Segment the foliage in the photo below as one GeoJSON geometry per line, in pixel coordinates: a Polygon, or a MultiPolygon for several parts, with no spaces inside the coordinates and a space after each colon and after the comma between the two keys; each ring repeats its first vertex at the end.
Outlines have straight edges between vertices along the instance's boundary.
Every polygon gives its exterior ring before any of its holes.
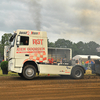
{"type": "Polygon", "coordinates": [[[8,61],[2,61],[0,65],[1,69],[3,70],[4,69],[8,69],[8,61]]]}
{"type": "Polygon", "coordinates": [[[48,47],[55,47],[55,43],[51,42],[50,43],[48,38],[48,47]]]}
{"type": "MultiPolygon", "coordinates": [[[[99,54],[96,50],[96,48],[100,46],[100,45],[92,41],[91,41],[88,43],[84,43],[81,41],[80,41],[77,43],[72,43],[71,41],[63,39],[58,39],[57,42],[56,40],[54,44],[53,42],[53,46],[60,48],[72,48],[72,56],[79,55],[96,55],[100,56],[100,52],[99,54]]],[[[50,45],[50,42],[49,43],[50,45]]],[[[52,48],[52,45],[51,46],[52,48]]]]}
{"type": "Polygon", "coordinates": [[[55,42],[55,46],[58,47],[62,48],[66,48],[66,43],[65,39],[59,39],[55,42]]]}
{"type": "Polygon", "coordinates": [[[2,35],[1,41],[0,50],[2,57],[4,54],[4,46],[11,44],[10,43],[10,41],[9,40],[12,34],[10,33],[4,33],[6,34],[2,35]]]}
{"type": "Polygon", "coordinates": [[[64,48],[71,48],[72,46],[72,42],[68,40],[62,39],[58,39],[55,43],[55,47],[64,48]]]}

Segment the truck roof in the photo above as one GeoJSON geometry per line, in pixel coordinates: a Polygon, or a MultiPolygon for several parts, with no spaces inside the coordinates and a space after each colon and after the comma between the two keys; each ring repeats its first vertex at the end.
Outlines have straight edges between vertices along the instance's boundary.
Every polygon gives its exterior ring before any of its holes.
{"type": "Polygon", "coordinates": [[[17,33],[17,35],[30,36],[43,37],[47,37],[47,32],[43,31],[28,30],[19,29],[17,30],[13,33],[17,33]]]}

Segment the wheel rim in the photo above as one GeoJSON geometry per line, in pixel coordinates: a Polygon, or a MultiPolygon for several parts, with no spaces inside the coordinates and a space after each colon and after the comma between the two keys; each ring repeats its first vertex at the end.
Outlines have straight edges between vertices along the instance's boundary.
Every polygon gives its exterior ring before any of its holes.
{"type": "Polygon", "coordinates": [[[25,72],[26,76],[31,77],[35,74],[33,73],[35,73],[33,68],[27,68],[25,72]]]}
{"type": "Polygon", "coordinates": [[[82,76],[82,72],[79,68],[78,70],[76,70],[75,75],[77,78],[78,76],[78,78],[82,76]]]}

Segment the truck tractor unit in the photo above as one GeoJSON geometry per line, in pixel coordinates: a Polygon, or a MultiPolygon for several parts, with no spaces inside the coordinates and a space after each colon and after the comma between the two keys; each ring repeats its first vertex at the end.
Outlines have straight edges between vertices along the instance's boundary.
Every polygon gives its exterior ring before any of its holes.
{"type": "Polygon", "coordinates": [[[69,48],[55,48],[49,47],[48,49],[47,34],[47,33],[42,31],[26,30],[16,30],[12,36],[11,36],[10,40],[11,44],[8,50],[4,50],[4,52],[6,52],[4,56],[6,60],[7,59],[8,61],[8,71],[15,72],[19,74],[19,76],[23,77],[27,79],[33,79],[36,75],[36,73],[41,74],[49,74],[66,75],[71,75],[73,78],[78,79],[83,78],[85,71],[84,67],[78,64],[75,64],[75,61],[71,60],[72,58],[72,50],[69,48]],[[6,58],[6,54],[7,54],[7,58],[6,58]]]}

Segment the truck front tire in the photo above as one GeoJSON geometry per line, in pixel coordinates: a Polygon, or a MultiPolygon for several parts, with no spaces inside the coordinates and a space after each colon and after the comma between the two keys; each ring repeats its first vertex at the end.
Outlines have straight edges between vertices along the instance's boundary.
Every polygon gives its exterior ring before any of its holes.
{"type": "Polygon", "coordinates": [[[75,79],[79,79],[83,78],[84,74],[84,72],[82,68],[80,67],[74,67],[72,70],[71,76],[73,76],[71,77],[75,79]]]}
{"type": "Polygon", "coordinates": [[[26,65],[23,70],[23,75],[25,79],[33,79],[35,77],[36,73],[36,68],[32,65],[26,65]]]}

